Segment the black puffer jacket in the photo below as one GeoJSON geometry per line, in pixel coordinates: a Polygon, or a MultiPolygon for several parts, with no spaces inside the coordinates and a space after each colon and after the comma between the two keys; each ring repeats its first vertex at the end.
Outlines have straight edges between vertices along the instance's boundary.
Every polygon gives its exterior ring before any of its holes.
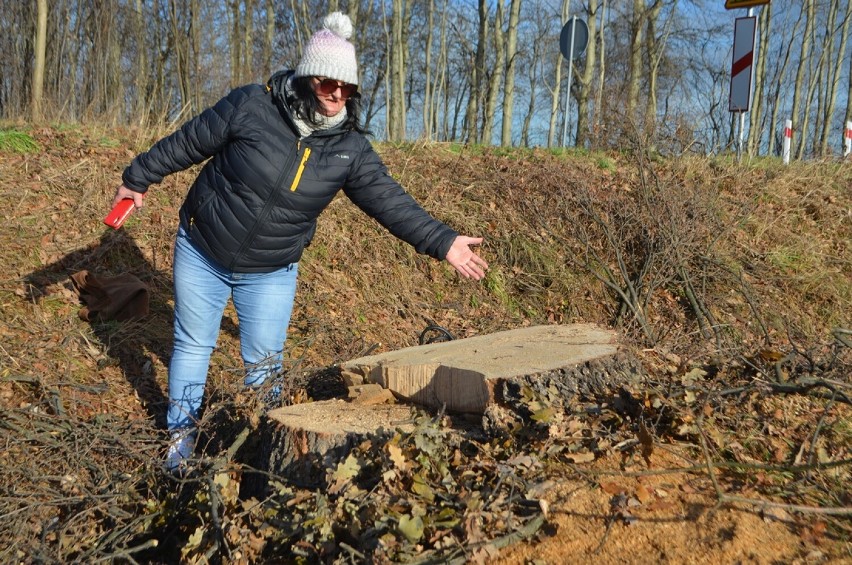
{"type": "Polygon", "coordinates": [[[180,210],[180,221],[194,242],[219,263],[233,272],[268,272],[298,261],[316,230],[316,219],[341,188],[356,205],[387,228],[393,235],[411,244],[419,252],[443,260],[457,233],[422,209],[389,174],[364,135],[338,127],[314,133],[300,140],[282,92],[288,73],[277,73],[267,86],[251,85],[238,88],[138,157],[123,172],[123,184],[134,191],[143,192],[166,176],[209,159],[194,182],[180,210]]]}

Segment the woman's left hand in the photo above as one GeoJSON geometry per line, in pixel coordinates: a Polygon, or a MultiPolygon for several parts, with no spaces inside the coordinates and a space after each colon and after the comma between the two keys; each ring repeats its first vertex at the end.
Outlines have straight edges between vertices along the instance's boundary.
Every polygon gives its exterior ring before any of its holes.
{"type": "Polygon", "coordinates": [[[463,277],[481,281],[489,265],[480,257],[469,248],[473,245],[478,245],[482,243],[483,238],[475,238],[459,235],[455,239],[445,257],[446,261],[456,269],[463,277]]]}

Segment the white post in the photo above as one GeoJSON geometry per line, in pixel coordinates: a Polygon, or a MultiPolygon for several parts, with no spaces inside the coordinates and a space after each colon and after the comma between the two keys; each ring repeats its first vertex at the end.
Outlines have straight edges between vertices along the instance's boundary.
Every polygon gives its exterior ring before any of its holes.
{"type": "Polygon", "coordinates": [[[852,121],[847,121],[846,125],[845,136],[845,146],[844,157],[848,157],[852,151],[852,121]]]}
{"type": "Polygon", "coordinates": [[[783,161],[784,165],[789,164],[790,159],[790,155],[792,132],[792,120],[789,119],[785,121],[785,125],[783,141],[783,147],[782,151],[783,161]]]}

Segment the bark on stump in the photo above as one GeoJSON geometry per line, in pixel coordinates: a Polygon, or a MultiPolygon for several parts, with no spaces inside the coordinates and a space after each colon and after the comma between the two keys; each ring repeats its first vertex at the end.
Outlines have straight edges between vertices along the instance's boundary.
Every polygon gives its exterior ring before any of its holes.
{"type": "Polygon", "coordinates": [[[365,440],[382,441],[392,436],[397,429],[412,430],[412,407],[396,404],[374,405],[357,404],[340,400],[327,400],[287,406],[270,411],[267,415],[267,422],[263,431],[263,450],[261,461],[266,463],[268,471],[285,477],[294,485],[306,488],[325,487],[328,472],[334,470],[339,462],[344,461],[353,448],[365,440]]]}

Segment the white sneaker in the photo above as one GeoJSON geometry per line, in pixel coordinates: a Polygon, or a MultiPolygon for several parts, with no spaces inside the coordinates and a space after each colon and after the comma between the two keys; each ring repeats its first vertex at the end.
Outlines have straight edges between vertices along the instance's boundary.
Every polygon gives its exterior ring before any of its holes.
{"type": "Polygon", "coordinates": [[[187,460],[192,456],[195,446],[197,431],[193,428],[185,428],[171,431],[171,437],[166,457],[165,466],[167,471],[174,473],[181,473],[185,471],[187,467],[187,460]]]}

